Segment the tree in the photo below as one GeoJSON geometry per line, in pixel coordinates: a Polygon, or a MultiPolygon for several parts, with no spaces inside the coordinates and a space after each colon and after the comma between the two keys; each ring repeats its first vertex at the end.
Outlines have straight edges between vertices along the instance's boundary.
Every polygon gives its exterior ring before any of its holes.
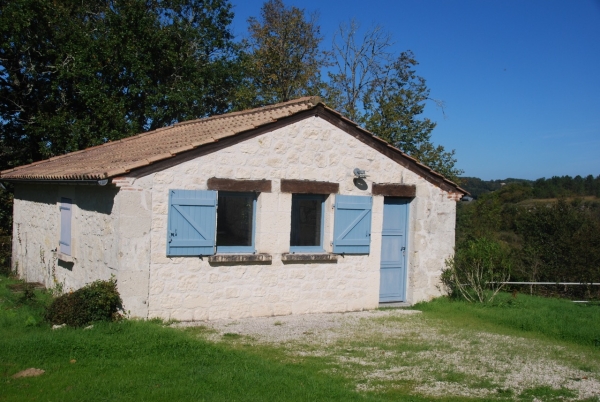
{"type": "Polygon", "coordinates": [[[436,101],[431,98],[424,79],[416,74],[414,67],[418,64],[412,52],[403,52],[394,59],[389,49],[392,45],[391,37],[378,26],[366,32],[361,41],[356,40],[359,24],[353,21],[348,25],[341,25],[333,43],[334,63],[338,70],[329,75],[330,81],[327,87],[327,100],[336,108],[345,113],[348,117],[418,160],[451,179],[455,179],[463,172],[455,167],[454,150],[447,152],[442,145],[434,145],[431,141],[431,133],[437,124],[426,118],[418,118],[423,112],[427,101],[436,101]]]}
{"type": "Polygon", "coordinates": [[[583,203],[580,199],[569,202],[564,199],[560,199],[550,206],[534,207],[525,213],[519,215],[516,224],[517,233],[522,236],[522,243],[523,257],[527,263],[531,258],[539,260],[543,270],[539,275],[539,280],[555,282],[577,282],[588,283],[600,281],[600,207],[595,203],[583,203]]]}
{"type": "Polygon", "coordinates": [[[0,3],[0,151],[2,155],[1,169],[30,162],[114,140],[181,121],[227,111],[232,103],[229,94],[234,84],[227,68],[234,62],[232,56],[232,37],[229,27],[233,16],[230,4],[225,0],[97,0],[93,1],[5,0],[0,3]]]}
{"type": "Polygon", "coordinates": [[[353,121],[360,122],[362,115],[363,103],[366,93],[370,92],[380,77],[385,73],[384,68],[392,60],[393,56],[389,49],[393,44],[390,34],[384,31],[382,27],[378,25],[367,31],[360,41],[356,37],[361,25],[354,19],[348,24],[341,24],[333,39],[333,59],[334,71],[329,73],[329,80],[326,96],[328,103],[344,114],[353,121]]]}
{"type": "Polygon", "coordinates": [[[366,128],[423,163],[449,178],[455,179],[463,172],[455,167],[454,150],[447,152],[442,145],[435,146],[431,141],[431,135],[436,123],[427,118],[418,119],[425,107],[425,102],[429,99],[429,91],[423,78],[416,75],[414,68],[417,64],[412,52],[408,51],[400,54],[398,58],[386,67],[365,96],[365,113],[364,118],[366,128]]]}
{"type": "Polygon", "coordinates": [[[294,7],[286,7],[282,0],[269,0],[261,7],[260,20],[253,17],[248,20],[250,37],[245,41],[245,52],[242,58],[246,69],[246,79],[238,96],[239,108],[283,102],[301,96],[317,93],[320,80],[320,70],[326,63],[326,54],[318,49],[322,40],[316,14],[311,14],[307,20],[304,10],[294,7]]]}

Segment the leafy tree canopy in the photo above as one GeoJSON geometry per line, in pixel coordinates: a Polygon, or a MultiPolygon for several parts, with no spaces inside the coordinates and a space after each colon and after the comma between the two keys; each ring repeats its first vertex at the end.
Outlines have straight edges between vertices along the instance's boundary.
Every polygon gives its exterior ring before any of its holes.
{"type": "Polygon", "coordinates": [[[227,111],[230,104],[229,94],[234,82],[226,67],[232,63],[232,37],[229,26],[233,17],[230,4],[225,0],[97,0],[91,1],[1,0],[0,17],[0,135],[1,169],[34,161],[110,141],[184,120],[227,111]]]}
{"type": "Polygon", "coordinates": [[[436,123],[427,118],[419,118],[425,107],[425,103],[429,98],[429,92],[424,79],[416,74],[414,67],[418,64],[411,51],[404,52],[394,61],[384,68],[384,74],[379,78],[365,95],[365,113],[363,118],[366,128],[423,163],[449,178],[456,180],[463,171],[455,167],[454,150],[448,151],[441,145],[434,145],[431,140],[432,131],[436,127],[436,123]]]}
{"type": "Polygon", "coordinates": [[[282,0],[269,0],[262,5],[259,19],[252,17],[248,20],[249,38],[243,42],[245,50],[242,59],[246,72],[244,84],[239,92],[237,101],[240,108],[283,102],[301,96],[317,93],[320,80],[320,70],[326,63],[326,53],[318,49],[322,40],[316,14],[306,16],[304,10],[296,7],[286,7],[282,0]]]}

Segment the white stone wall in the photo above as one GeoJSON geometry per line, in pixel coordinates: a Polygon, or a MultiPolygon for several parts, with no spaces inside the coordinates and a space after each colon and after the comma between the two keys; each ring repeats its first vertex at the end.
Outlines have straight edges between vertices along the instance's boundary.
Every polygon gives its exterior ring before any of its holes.
{"type": "Polygon", "coordinates": [[[117,264],[116,257],[118,245],[115,238],[114,203],[115,189],[102,189],[92,186],[63,186],[39,184],[17,184],[15,192],[13,226],[13,267],[24,280],[41,282],[50,288],[62,286],[65,291],[78,288],[89,282],[110,277],[111,272],[116,273],[117,264]],[[70,262],[58,260],[56,251],[59,250],[60,230],[60,207],[61,197],[72,199],[71,251],[70,262]]]}
{"type": "Polygon", "coordinates": [[[64,291],[74,290],[96,280],[107,279],[114,275],[126,309],[136,316],[146,317],[149,268],[150,201],[145,199],[149,194],[138,191],[120,191],[112,186],[71,185],[17,184],[14,203],[13,242],[13,267],[24,280],[44,283],[47,288],[58,288],[64,291]],[[71,243],[71,255],[59,259],[60,219],[61,196],[72,200],[71,243]],[[144,211],[143,204],[148,205],[144,211]]]}
{"type": "MultiPolygon", "coordinates": [[[[439,295],[438,283],[444,260],[453,253],[454,240],[455,203],[445,192],[366,145],[321,119],[314,117],[164,170],[135,180],[132,187],[150,193],[152,202],[150,277],[149,281],[148,316],[184,320],[198,320],[370,309],[378,307],[383,196],[377,196],[373,199],[371,249],[370,255],[340,256],[337,263],[282,263],[281,254],[289,251],[291,205],[291,194],[280,193],[280,179],[305,179],[340,183],[340,193],[350,195],[371,195],[372,182],[413,184],[417,185],[417,195],[410,205],[410,226],[408,250],[408,302],[415,303],[439,295]],[[205,189],[209,177],[241,179],[272,179],[272,193],[260,193],[257,203],[256,234],[256,252],[272,254],[273,262],[266,264],[225,264],[209,263],[206,259],[184,257],[166,258],[168,195],[169,189],[205,189]],[[352,170],[357,167],[367,171],[368,188],[362,191],[354,185],[352,170]]],[[[330,195],[327,201],[325,240],[326,251],[330,251],[333,232],[333,203],[336,195],[330,195]]]]}
{"type": "Polygon", "coordinates": [[[117,285],[125,308],[132,316],[141,317],[147,317],[148,311],[147,307],[150,269],[150,257],[151,251],[150,237],[152,217],[152,192],[130,186],[128,182],[124,181],[118,184],[119,190],[116,200],[118,207],[118,218],[115,219],[118,230],[118,239],[119,243],[117,257],[118,264],[117,285]]]}

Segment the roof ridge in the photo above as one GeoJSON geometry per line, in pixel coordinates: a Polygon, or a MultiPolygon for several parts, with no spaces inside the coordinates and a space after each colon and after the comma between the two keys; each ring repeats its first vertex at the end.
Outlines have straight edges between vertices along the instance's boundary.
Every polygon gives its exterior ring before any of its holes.
{"type": "Polygon", "coordinates": [[[232,112],[225,113],[218,115],[176,123],[169,127],[180,127],[182,126],[196,124],[208,121],[212,121],[227,118],[236,117],[242,115],[249,115],[270,110],[283,108],[287,106],[305,103],[310,104],[314,107],[320,104],[324,104],[322,100],[319,96],[307,96],[275,104],[263,106],[251,109],[232,112]]]}

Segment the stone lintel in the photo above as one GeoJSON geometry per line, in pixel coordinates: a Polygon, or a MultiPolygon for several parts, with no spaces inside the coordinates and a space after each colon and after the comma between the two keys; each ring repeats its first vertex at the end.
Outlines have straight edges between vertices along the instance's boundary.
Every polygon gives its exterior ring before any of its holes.
{"type": "Polygon", "coordinates": [[[304,261],[337,261],[338,256],[334,254],[322,253],[283,253],[281,256],[281,260],[285,262],[304,261]]]}
{"type": "Polygon", "coordinates": [[[283,179],[281,181],[281,192],[286,193],[315,194],[334,194],[339,192],[339,183],[316,181],[303,180],[283,179]]]}
{"type": "Polygon", "coordinates": [[[248,192],[271,192],[272,185],[271,180],[261,179],[263,180],[241,180],[221,178],[212,177],[207,180],[207,186],[209,190],[229,191],[248,192]]]}
{"type": "Polygon", "coordinates": [[[208,262],[215,263],[225,263],[248,262],[265,262],[272,261],[272,254],[266,254],[260,253],[262,254],[218,254],[211,256],[207,258],[208,262]]]}
{"type": "Polygon", "coordinates": [[[393,196],[398,197],[414,198],[416,195],[416,185],[394,184],[385,184],[373,183],[372,187],[372,191],[373,195],[393,196]]]}

